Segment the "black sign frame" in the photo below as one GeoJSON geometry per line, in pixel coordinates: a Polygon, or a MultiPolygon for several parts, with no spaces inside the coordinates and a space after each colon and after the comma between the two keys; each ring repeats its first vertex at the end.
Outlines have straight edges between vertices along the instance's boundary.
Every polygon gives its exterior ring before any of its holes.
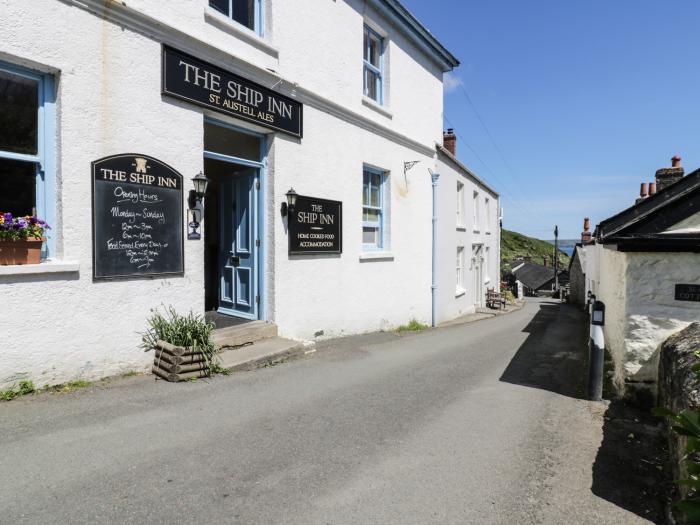
{"type": "Polygon", "coordinates": [[[342,254],[342,202],[333,200],[298,195],[293,209],[289,210],[288,221],[288,255],[297,255],[342,254]],[[312,228],[319,229],[325,233],[335,233],[335,238],[331,249],[304,248],[299,245],[299,234],[309,233],[312,227],[302,227],[298,220],[299,207],[303,208],[308,204],[309,207],[314,204],[318,205],[335,207],[334,213],[337,218],[337,224],[329,225],[324,229],[320,224],[312,228]]]}
{"type": "Polygon", "coordinates": [[[700,302],[700,284],[675,284],[675,292],[674,299],[680,301],[685,301],[700,302]]]}
{"type": "Polygon", "coordinates": [[[107,156],[91,162],[91,205],[92,249],[92,272],[94,281],[105,281],[125,279],[148,279],[162,277],[182,277],[185,273],[185,253],[184,202],[184,177],[176,170],[167,164],[151,156],[138,153],[126,153],[107,156]],[[160,165],[174,175],[178,175],[180,182],[179,209],[179,220],[176,221],[179,226],[180,232],[179,236],[180,244],[179,256],[180,260],[179,269],[171,272],[131,273],[108,275],[98,274],[97,267],[97,245],[95,193],[96,173],[97,167],[108,161],[123,158],[142,158],[160,165]]]}
{"type": "MultiPolygon", "coordinates": [[[[291,135],[303,139],[303,104],[295,99],[288,97],[259,84],[188,54],[163,44],[162,49],[162,69],[161,90],[162,94],[175,98],[271,129],[291,135]],[[194,89],[191,84],[171,78],[169,83],[167,64],[168,58],[173,55],[211,73],[216,73],[220,79],[217,84],[221,88],[228,85],[229,81],[234,82],[237,86],[252,90],[267,102],[266,106],[270,108],[273,100],[290,106],[290,124],[286,127],[275,125],[261,118],[255,118],[245,111],[237,111],[222,106],[223,102],[215,103],[211,99],[212,94],[201,88],[194,89]],[[294,111],[298,115],[296,119],[291,118],[294,111]]],[[[239,102],[230,104],[235,107],[243,107],[249,109],[253,106],[239,102]]],[[[256,109],[259,115],[263,113],[269,114],[274,112],[262,112],[256,109]]],[[[217,102],[222,97],[218,95],[217,102]]]]}

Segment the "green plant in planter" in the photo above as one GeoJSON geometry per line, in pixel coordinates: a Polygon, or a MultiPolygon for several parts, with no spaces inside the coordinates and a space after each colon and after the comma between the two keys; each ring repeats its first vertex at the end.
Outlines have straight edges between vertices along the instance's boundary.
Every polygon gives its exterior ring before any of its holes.
{"type": "MultiPolygon", "coordinates": [[[[663,407],[658,407],[653,410],[655,415],[669,419],[671,423],[671,429],[677,434],[686,438],[686,443],[684,460],[688,475],[687,479],[675,480],[676,484],[689,487],[689,491],[685,498],[678,502],[677,506],[685,515],[691,523],[700,523],[700,408],[686,409],[677,414],[663,407]]],[[[693,365],[692,369],[699,378],[700,376],[700,362],[693,365]]],[[[700,347],[693,354],[700,359],[700,347]]]]}
{"type": "Polygon", "coordinates": [[[214,360],[218,349],[211,339],[211,335],[214,328],[214,324],[206,321],[203,316],[197,315],[192,312],[185,316],[178,314],[172,306],[166,306],[164,315],[156,309],[151,310],[152,314],[147,320],[149,328],[141,334],[142,342],[141,346],[146,352],[156,348],[157,341],[161,340],[176,346],[192,348],[196,352],[201,353],[204,357],[209,373],[216,373],[220,368],[214,360]]]}

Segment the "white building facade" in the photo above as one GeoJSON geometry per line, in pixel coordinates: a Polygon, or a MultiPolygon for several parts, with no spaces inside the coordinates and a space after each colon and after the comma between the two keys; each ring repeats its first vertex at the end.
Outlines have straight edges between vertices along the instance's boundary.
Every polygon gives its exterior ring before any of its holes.
{"type": "Polygon", "coordinates": [[[485,307],[486,293],[489,289],[500,292],[500,259],[501,211],[499,195],[455,157],[456,138],[451,129],[445,135],[445,145],[437,148],[438,181],[437,210],[437,244],[438,263],[436,271],[437,324],[474,312],[478,308],[485,307]]]}
{"type": "Polygon", "coordinates": [[[366,0],[291,2],[272,0],[197,0],[162,3],[146,1],[1,0],[0,82],[6,135],[0,142],[0,211],[39,216],[51,224],[41,265],[0,267],[0,289],[5,315],[0,326],[3,354],[0,364],[0,389],[28,377],[38,385],[57,384],[77,377],[92,379],[147,367],[152,358],[137,347],[151,309],[170,304],[180,313],[217,310],[223,314],[276,323],[281,336],[310,339],[392,328],[413,319],[427,323],[431,321],[431,178],[428,170],[439,171],[435,144],[442,141],[442,76],[459,62],[395,0],[366,0]],[[101,159],[131,162],[123,177],[147,177],[156,165],[179,175],[182,205],[165,221],[182,234],[182,247],[168,252],[163,273],[138,272],[131,256],[133,274],[120,275],[116,268],[130,262],[105,263],[115,242],[99,245],[98,178],[120,180],[118,170],[99,168],[101,159]],[[290,219],[280,212],[291,187],[300,195],[341,203],[333,253],[289,254],[290,219]],[[195,206],[188,198],[194,176],[202,171],[209,179],[209,190],[195,206]],[[10,134],[8,128],[26,132],[26,145],[10,134]],[[200,239],[188,238],[198,218],[200,239]]]}

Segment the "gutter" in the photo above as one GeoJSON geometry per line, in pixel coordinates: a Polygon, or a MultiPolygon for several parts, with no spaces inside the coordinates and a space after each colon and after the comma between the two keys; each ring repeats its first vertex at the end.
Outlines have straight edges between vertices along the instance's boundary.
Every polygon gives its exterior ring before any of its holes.
{"type": "Polygon", "coordinates": [[[432,314],[431,319],[431,326],[436,328],[437,318],[437,224],[438,220],[437,213],[437,190],[439,175],[440,174],[431,172],[432,188],[432,265],[431,288],[431,310],[432,314]]]}

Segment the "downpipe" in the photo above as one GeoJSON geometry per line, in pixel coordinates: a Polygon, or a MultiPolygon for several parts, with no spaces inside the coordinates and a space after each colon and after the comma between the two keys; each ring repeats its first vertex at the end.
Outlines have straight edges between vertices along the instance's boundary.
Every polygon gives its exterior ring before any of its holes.
{"type": "Polygon", "coordinates": [[[432,311],[431,320],[431,326],[436,328],[437,318],[437,223],[438,219],[437,214],[437,189],[439,174],[429,170],[431,175],[432,185],[432,262],[431,291],[431,307],[432,311]]]}

